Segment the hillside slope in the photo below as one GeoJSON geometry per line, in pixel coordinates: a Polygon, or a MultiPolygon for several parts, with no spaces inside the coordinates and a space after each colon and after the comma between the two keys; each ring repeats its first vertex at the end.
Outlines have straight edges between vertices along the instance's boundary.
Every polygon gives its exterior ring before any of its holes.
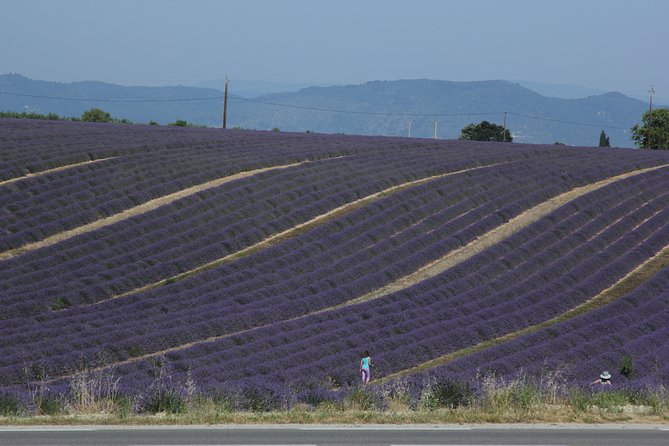
{"type": "Polygon", "coordinates": [[[468,379],[479,371],[512,377],[522,369],[540,375],[542,363],[568,368],[567,378],[575,384],[591,379],[594,368],[614,370],[625,355],[635,358],[636,376],[615,378],[630,385],[667,381],[669,271],[665,261],[648,262],[669,249],[669,155],[662,152],[417,139],[15,120],[0,120],[0,302],[4,308],[0,316],[0,386],[7,391],[25,392],[26,384],[47,383],[52,391],[66,393],[73,378],[83,370],[115,374],[125,393],[142,394],[166,366],[175,382],[194,381],[200,389],[252,386],[346,386],[356,382],[358,355],[368,349],[377,363],[374,379],[411,374],[420,384],[424,370],[468,379]],[[610,339],[605,350],[580,349],[579,338],[610,339]],[[573,309],[601,301],[599,295],[625,282],[625,288],[599,305],[577,313],[573,309]],[[629,281],[641,268],[647,273],[643,280],[629,281]]]}

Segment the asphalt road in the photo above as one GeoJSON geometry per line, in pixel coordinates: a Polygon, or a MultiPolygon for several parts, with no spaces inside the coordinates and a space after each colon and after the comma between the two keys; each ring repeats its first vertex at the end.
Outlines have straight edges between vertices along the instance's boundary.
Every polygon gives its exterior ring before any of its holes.
{"type": "Polygon", "coordinates": [[[19,445],[202,445],[397,445],[515,445],[522,446],[539,445],[626,446],[630,445],[659,446],[669,446],[669,425],[477,425],[389,426],[274,425],[270,426],[231,426],[107,427],[103,426],[61,427],[0,427],[0,446],[19,445]]]}

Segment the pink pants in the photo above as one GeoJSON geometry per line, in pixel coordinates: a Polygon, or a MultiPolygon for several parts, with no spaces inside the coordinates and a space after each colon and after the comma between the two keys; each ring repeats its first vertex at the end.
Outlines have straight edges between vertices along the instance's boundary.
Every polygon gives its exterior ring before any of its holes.
{"type": "Polygon", "coordinates": [[[361,376],[363,384],[367,384],[369,382],[370,378],[370,370],[368,369],[362,369],[361,374],[361,376]]]}

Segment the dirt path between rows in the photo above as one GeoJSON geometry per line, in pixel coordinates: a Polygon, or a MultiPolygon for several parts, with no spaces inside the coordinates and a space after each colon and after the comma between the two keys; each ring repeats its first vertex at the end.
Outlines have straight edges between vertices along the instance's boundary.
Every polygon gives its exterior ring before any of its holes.
{"type": "Polygon", "coordinates": [[[50,246],[76,236],[87,233],[118,222],[133,217],[146,213],[185,197],[198,193],[202,191],[220,186],[226,183],[245,178],[265,172],[273,170],[285,169],[303,164],[307,161],[263,168],[241,172],[184,189],[174,193],[160,197],[121,212],[73,229],[55,234],[37,242],[30,243],[18,248],[0,253],[0,260],[6,260],[26,252],[50,246]]]}
{"type": "Polygon", "coordinates": [[[73,164],[66,165],[38,172],[33,173],[29,173],[23,176],[10,179],[2,181],[0,181],[0,187],[20,181],[44,175],[48,174],[62,171],[82,166],[88,165],[105,161],[117,158],[118,157],[109,157],[107,158],[103,158],[92,160],[82,162],[73,164]]]}

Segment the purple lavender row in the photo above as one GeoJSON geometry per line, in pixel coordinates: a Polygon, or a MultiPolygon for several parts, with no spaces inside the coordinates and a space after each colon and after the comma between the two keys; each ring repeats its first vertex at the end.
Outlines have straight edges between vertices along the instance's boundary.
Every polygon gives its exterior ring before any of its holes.
{"type": "MultiPolygon", "coordinates": [[[[63,258],[62,256],[62,252],[59,251],[59,255],[60,254],[58,259],[56,260],[58,261],[53,263],[59,263],[61,262],[63,258]]],[[[59,245],[59,250],[61,247],[61,245],[59,245]]],[[[21,261],[23,258],[22,256],[22,258],[21,261]]]]}
{"type": "MultiPolygon", "coordinates": [[[[123,336],[132,336],[132,333],[136,332],[137,327],[131,328],[137,324],[132,323],[128,324],[130,315],[141,316],[138,321],[140,329],[144,330],[145,320],[152,320],[157,327],[160,323],[154,320],[156,316],[161,316],[160,312],[155,316],[147,317],[145,309],[154,308],[152,304],[140,300],[137,309],[125,309],[122,314],[106,311],[106,309],[96,309],[91,310],[92,314],[88,323],[84,322],[80,311],[72,312],[64,312],[72,315],[73,320],[69,322],[63,317],[58,317],[54,324],[53,330],[57,330],[49,335],[45,330],[44,317],[40,317],[37,323],[38,331],[34,331],[27,326],[25,320],[13,320],[9,322],[20,328],[20,332],[27,336],[26,342],[31,342],[36,349],[43,350],[35,340],[39,339],[45,339],[47,343],[58,333],[59,347],[51,351],[58,352],[63,349],[67,341],[65,332],[69,331],[73,333],[73,342],[77,343],[79,347],[86,341],[78,327],[83,324],[89,327],[93,325],[100,327],[101,336],[109,336],[109,329],[104,325],[107,322],[111,323],[118,332],[114,337],[117,344],[123,336]],[[129,328],[123,328],[124,324],[129,325],[129,328]]],[[[221,313],[225,318],[227,314],[229,320],[228,325],[239,317],[234,311],[230,311],[221,313]]],[[[169,316],[168,326],[175,323],[175,319],[174,310],[170,310],[170,314],[165,313],[162,317],[169,316]]],[[[13,344],[16,340],[8,332],[8,327],[2,329],[6,336],[3,341],[8,341],[11,337],[13,344]]],[[[204,320],[211,324],[211,320],[213,315],[209,310],[200,314],[206,316],[204,320]]],[[[94,356],[99,350],[97,342],[93,339],[93,348],[89,355],[94,356]]],[[[201,334],[200,330],[190,321],[187,323],[193,327],[193,332],[196,336],[201,334]]],[[[167,308],[172,306],[161,298],[159,308],[167,308]]],[[[527,173],[526,170],[518,173],[518,177],[526,177],[527,173]]],[[[273,298],[274,302],[283,302],[283,295],[277,298],[273,298]]],[[[163,341],[169,341],[173,335],[166,337],[161,334],[163,341]]],[[[184,310],[189,310],[193,307],[190,301],[184,310]]],[[[84,355],[85,353],[80,347],[77,355],[84,355]]],[[[490,196],[501,195],[494,190],[490,194],[490,196]]],[[[479,202],[485,203],[490,197],[486,199],[480,199],[479,202]]],[[[3,356],[9,356],[10,352],[3,352],[3,356]]],[[[255,323],[252,319],[245,323],[250,324],[255,323]]],[[[269,314],[277,313],[271,309],[269,314]]],[[[504,173],[503,177],[508,177],[508,173],[504,173]]],[[[175,303],[179,300],[177,295],[175,303]]],[[[540,172],[539,177],[544,175],[540,172]]],[[[45,351],[49,348],[44,347],[45,351]]],[[[502,186],[508,188],[508,185],[502,186]]],[[[220,310],[217,314],[221,314],[220,310]]]]}
{"type": "Polygon", "coordinates": [[[223,157],[220,150],[190,150],[185,153],[142,154],[109,161],[74,172],[64,171],[49,175],[45,178],[34,178],[0,188],[0,202],[9,212],[0,218],[0,249],[10,249],[95,220],[100,216],[108,216],[163,195],[217,178],[223,177],[241,171],[315,158],[313,153],[296,151],[284,154],[269,152],[260,156],[252,151],[227,150],[223,157]]]}
{"type": "MultiPolygon", "coordinates": [[[[427,140],[408,140],[401,138],[363,137],[343,137],[330,135],[237,131],[233,130],[199,129],[83,123],[57,123],[3,119],[0,122],[0,148],[5,155],[3,161],[17,165],[22,171],[15,175],[0,175],[4,179],[24,175],[27,164],[43,159],[50,164],[39,168],[29,169],[33,172],[74,162],[78,162],[110,156],[141,152],[152,152],[158,149],[210,146],[219,147],[233,145],[239,147],[282,147],[297,148],[307,144],[314,148],[330,145],[341,150],[345,146],[356,146],[365,150],[394,146],[405,148],[430,146],[445,149],[454,146],[454,141],[434,142],[427,140]],[[26,144],[16,147],[22,140],[26,144]],[[23,157],[24,163],[20,162],[19,157],[23,157]],[[74,154],[78,159],[70,159],[74,154]],[[14,132],[15,138],[10,137],[14,132]]],[[[542,157],[556,151],[549,147],[509,144],[504,147],[542,157]]],[[[490,144],[485,143],[460,141],[455,144],[472,153],[482,150],[490,150],[490,144]]],[[[619,156],[629,157],[631,151],[620,151],[619,156]]],[[[570,149],[573,154],[592,149],[570,149]]],[[[643,156],[655,155],[649,152],[643,156]]]]}
{"type": "MultiPolygon", "coordinates": [[[[360,338],[367,339],[367,346],[371,335],[375,339],[387,339],[394,344],[397,337],[396,331],[400,320],[412,319],[426,312],[430,313],[432,309],[424,310],[422,300],[413,295],[413,301],[397,307],[387,309],[382,313],[387,316],[383,323],[374,323],[372,313],[366,314],[361,305],[356,312],[344,310],[346,325],[323,316],[315,317],[322,320],[322,326],[302,330],[312,332],[312,337],[301,333],[287,335],[285,327],[274,327],[257,331],[258,336],[255,341],[245,336],[226,340],[199,347],[192,350],[216,351],[218,355],[210,363],[225,364],[225,368],[221,373],[230,380],[235,376],[249,373],[242,364],[235,362],[235,358],[243,357],[255,364],[261,363],[274,370],[280,370],[283,378],[290,376],[300,376],[301,371],[272,365],[273,357],[282,358],[286,361],[301,364],[300,358],[314,353],[313,348],[302,355],[304,345],[318,345],[321,352],[317,357],[321,358],[338,348],[351,354],[349,347],[361,347],[356,339],[360,338]],[[255,362],[258,358],[251,353],[261,350],[258,344],[268,344],[261,362],[255,362]],[[281,332],[281,342],[285,347],[273,344],[270,332],[281,332]],[[220,353],[228,345],[231,351],[222,358],[220,353]],[[288,345],[284,343],[286,339],[295,340],[288,345]],[[363,328],[373,324],[372,328],[367,331],[363,328]],[[357,335],[346,335],[350,330],[357,335]],[[314,331],[323,334],[313,336],[314,331]],[[272,352],[270,357],[265,353],[272,352]],[[290,352],[299,352],[294,355],[290,352]]],[[[344,358],[335,356],[326,361],[311,361],[312,373],[316,370],[337,371],[337,364],[344,358]]],[[[409,350],[413,352],[410,356],[409,362],[415,359],[430,344],[434,344],[434,339],[426,344],[422,335],[418,337],[418,345],[413,344],[409,350]]],[[[461,342],[465,344],[471,340],[463,339],[463,334],[477,334],[465,324],[451,333],[458,333],[454,343],[461,342]]],[[[186,360],[195,356],[183,351],[178,354],[169,354],[170,359],[178,361],[182,355],[186,360]]],[[[629,244],[620,244],[618,253],[629,248],[629,244]]],[[[509,328],[503,324],[497,330],[500,334],[509,328]]],[[[302,322],[282,325],[309,325],[308,320],[302,322]]],[[[491,336],[496,333],[484,332],[477,335],[491,336]]],[[[433,348],[428,354],[427,359],[436,353],[433,348]]],[[[384,363],[385,353],[377,356],[384,363]]],[[[436,327],[436,332],[442,332],[443,327],[436,327]]],[[[661,236],[666,238],[668,234],[666,230],[661,236]]],[[[418,325],[425,325],[423,320],[419,320],[418,325]]],[[[386,351],[379,345],[379,352],[386,351]]],[[[666,215],[657,217],[666,220],[666,215]]],[[[345,371],[340,369],[341,373],[351,373],[345,371]]]]}
{"type": "MultiPolygon", "coordinates": [[[[82,309],[62,312],[62,315],[52,315],[53,318],[58,320],[55,327],[61,327],[65,324],[69,324],[65,321],[65,317],[72,317],[76,319],[80,319],[84,313],[91,313],[91,318],[95,320],[98,324],[102,322],[107,318],[111,317],[114,313],[110,312],[109,308],[103,307],[97,307],[90,309],[82,309]]],[[[183,299],[183,296],[175,296],[172,303],[166,302],[165,298],[160,297],[160,305],[169,305],[172,309],[170,312],[171,318],[175,318],[175,313],[179,310],[188,313],[196,306],[194,301],[187,301],[183,299]],[[173,307],[174,304],[177,308],[173,307]]],[[[18,324],[23,327],[20,331],[25,331],[26,328],[24,319],[19,322],[17,319],[11,321],[12,325],[18,324]]],[[[237,297],[234,299],[244,298],[243,294],[240,294],[230,289],[230,294],[237,297]]],[[[144,297],[138,297],[133,299],[140,302],[142,306],[146,306],[144,297]]],[[[500,183],[499,187],[500,191],[504,188],[508,189],[509,185],[500,183]]],[[[44,327],[45,318],[40,316],[40,325],[44,327]]],[[[497,195],[497,191],[494,190],[487,193],[491,196],[497,195]]],[[[518,176],[524,176],[527,172],[527,167],[526,170],[520,172],[518,176]]],[[[439,201],[442,195],[435,194],[435,199],[439,201]]],[[[117,304],[113,303],[108,304],[113,308],[118,308],[117,304]]],[[[226,292],[226,287],[221,288],[217,287],[219,291],[226,292]]],[[[2,330],[5,335],[10,335],[6,328],[2,330]]],[[[467,213],[468,207],[459,211],[462,213],[467,213]]],[[[202,293],[201,291],[196,289],[194,295],[198,295],[202,293]]],[[[504,180],[507,175],[504,175],[499,178],[500,182],[504,180]]],[[[142,318],[147,318],[146,314],[142,313],[142,318]]],[[[217,302],[217,306],[221,306],[222,302],[217,302]]],[[[452,184],[453,180],[449,180],[448,184],[452,184]]],[[[274,302],[278,300],[273,297],[274,302]]],[[[483,198],[478,201],[485,201],[483,198]]],[[[130,311],[131,314],[136,312],[134,311],[130,311]]],[[[124,311],[124,315],[129,312],[124,311]]],[[[159,292],[155,292],[154,294],[159,294],[159,292]]],[[[393,228],[393,232],[397,231],[393,228]]],[[[159,312],[156,316],[160,316],[159,312]]],[[[474,189],[469,190],[474,192],[474,189]]],[[[475,215],[470,216],[475,218],[475,215]]],[[[310,280],[305,281],[310,283],[310,280]]]]}
{"type": "MultiPolygon", "coordinates": [[[[479,338],[483,335],[487,335],[487,332],[495,332],[503,333],[507,327],[500,327],[500,324],[494,324],[490,323],[492,319],[496,317],[500,312],[504,312],[505,308],[496,308],[488,304],[491,309],[483,311],[482,315],[480,308],[481,302],[470,305],[471,309],[466,307],[463,310],[461,314],[453,309],[452,304],[444,311],[438,312],[438,305],[436,309],[428,308],[424,302],[419,311],[421,315],[424,313],[428,313],[435,323],[449,318],[467,316],[466,323],[460,325],[460,329],[454,331],[458,331],[458,336],[462,336],[462,332],[472,334],[472,327],[473,325],[475,331],[478,324],[475,323],[476,318],[472,319],[472,314],[476,317],[480,317],[484,315],[485,325],[478,328],[479,330],[483,329],[482,333],[475,333],[479,338]],[[456,316],[448,316],[453,314],[454,312],[456,316]],[[474,324],[469,327],[470,323],[474,324]]],[[[425,348],[431,344],[432,349],[427,356],[427,359],[434,354],[436,350],[439,350],[434,339],[429,340],[425,333],[419,331],[413,334],[413,341],[423,345],[420,347],[425,348]]],[[[407,324],[414,327],[422,326],[429,327],[421,330],[428,330],[432,332],[437,332],[436,336],[443,336],[442,332],[445,327],[439,327],[435,330],[434,324],[425,321],[426,317],[421,317],[417,324],[416,320],[419,316],[415,315],[407,324]]],[[[551,312],[545,310],[547,303],[544,298],[539,300],[537,306],[540,313],[529,315],[533,318],[527,321],[534,322],[542,320],[551,312]]],[[[397,336],[400,334],[395,331],[391,343],[408,346],[411,339],[411,335],[407,335],[397,336]]],[[[400,364],[403,357],[412,357],[404,355],[413,350],[413,346],[404,347],[405,351],[400,350],[399,354],[394,356],[389,360],[393,365],[400,364]]],[[[361,327],[352,326],[348,328],[357,332],[362,336],[369,339],[369,336],[375,337],[373,333],[365,333],[365,331],[361,331],[361,327]]],[[[615,254],[620,255],[626,250],[630,249],[630,244],[621,244],[618,250],[615,254]]],[[[389,355],[385,352],[392,351],[387,347],[379,346],[379,351],[384,352],[380,357],[382,359],[389,355]]],[[[508,311],[518,307],[518,301],[507,303],[508,311]]],[[[396,322],[392,324],[394,330],[401,330],[405,329],[396,322]]],[[[557,310],[560,304],[564,306],[565,299],[559,298],[561,300],[553,305],[558,305],[557,310]]],[[[371,324],[369,314],[367,320],[364,325],[371,324]]],[[[549,287],[544,287],[543,293],[550,291],[549,287]]],[[[573,298],[578,297],[572,292],[569,297],[573,298]]],[[[568,290],[556,290],[559,296],[559,291],[568,292],[568,290]]],[[[627,256],[633,258],[637,253],[633,253],[633,255],[627,256]]],[[[598,279],[601,279],[603,274],[600,273],[598,279]]],[[[534,296],[529,296],[531,303],[534,296]]],[[[336,334],[329,333],[336,339],[336,334]]],[[[662,238],[661,241],[666,243],[666,239],[662,238]]],[[[606,285],[599,285],[600,289],[606,285]]],[[[378,324],[375,329],[381,328],[378,324]]],[[[569,306],[576,302],[572,301],[569,306]]],[[[666,215],[661,216],[666,219],[666,215]]],[[[549,309],[554,307],[548,306],[549,309]]],[[[608,268],[610,270],[616,268],[608,268]]]]}
{"type": "Polygon", "coordinates": [[[540,330],[440,367],[431,372],[435,375],[460,378],[477,372],[492,373],[512,379],[521,371],[536,376],[546,372],[559,373],[566,381],[588,383],[602,370],[610,370],[614,375],[616,384],[630,380],[652,380],[665,384],[669,378],[669,368],[666,361],[669,343],[669,269],[664,268],[649,281],[618,300],[604,307],[581,315],[575,318],[540,330]],[[634,365],[634,375],[625,377],[619,372],[622,358],[627,355],[634,365]]]}
{"type": "MultiPolygon", "coordinates": [[[[72,250],[79,252],[81,256],[86,255],[86,266],[90,269],[95,267],[90,254],[83,245],[82,240],[95,239],[98,249],[103,252],[106,247],[104,243],[116,245],[116,237],[123,237],[123,234],[116,235],[118,227],[131,226],[130,231],[139,231],[148,239],[163,238],[155,236],[150,236],[148,231],[142,232],[140,227],[142,218],[134,218],[125,224],[121,223],[114,226],[108,238],[104,239],[100,236],[100,232],[105,233],[106,231],[99,231],[89,236],[80,237],[48,249],[26,254],[13,261],[4,262],[5,269],[7,276],[15,278],[6,281],[4,285],[5,290],[9,290],[8,295],[21,293],[21,282],[27,282],[31,288],[27,291],[34,291],[45,296],[52,296],[60,291],[46,287],[40,279],[47,272],[51,272],[50,276],[57,277],[59,281],[67,282],[67,288],[72,289],[74,284],[66,279],[64,268],[72,250]],[[23,268],[29,275],[25,277],[18,268],[23,268]],[[53,259],[48,255],[52,253],[58,259],[53,259]],[[30,276],[30,270],[35,271],[30,276]]],[[[155,226],[158,218],[165,216],[171,219],[175,219],[174,210],[180,205],[168,206],[161,210],[150,213],[146,220],[148,226],[155,226]]],[[[120,276],[125,278],[129,275],[124,271],[135,271],[136,267],[128,264],[127,260],[122,258],[119,262],[124,265],[124,270],[119,273],[103,272],[104,276],[120,276]]],[[[100,278],[86,270],[79,270],[75,267],[74,271],[77,275],[86,277],[86,281],[94,282],[97,288],[101,282],[100,278]]],[[[141,256],[132,252],[131,256],[141,258],[141,262],[147,262],[156,263],[149,252],[141,256]]],[[[141,241],[131,240],[124,243],[136,248],[141,247],[141,241]]],[[[174,232],[179,232],[177,227],[170,226],[166,230],[174,232]]],[[[430,158],[426,162],[435,165],[439,160],[430,158]]],[[[123,288],[116,285],[114,292],[123,291],[123,288]]],[[[23,301],[24,309],[28,309],[29,301],[23,301]]],[[[117,253],[123,248],[115,247],[113,252],[117,253]]],[[[81,265],[81,260],[75,260],[74,265],[81,265]]],[[[82,293],[80,288],[71,291],[75,293],[82,293]]],[[[226,240],[225,243],[231,243],[235,241],[226,240]]],[[[398,163],[407,163],[403,159],[398,163]]],[[[142,270],[136,274],[145,274],[142,270]]],[[[132,283],[137,286],[143,283],[132,283]]],[[[195,253],[201,257],[201,252],[195,253]]]]}
{"type": "MultiPolygon", "coordinates": [[[[0,149],[4,155],[0,168],[0,181],[68,164],[108,157],[173,149],[204,147],[223,147],[232,145],[242,148],[251,148],[255,147],[276,148],[280,146],[288,148],[297,148],[308,143],[315,149],[328,145],[343,149],[346,142],[331,135],[278,134],[232,130],[222,131],[215,129],[190,129],[162,127],[80,123],[56,123],[22,120],[0,119],[0,149]]],[[[377,138],[367,138],[368,146],[390,145],[391,140],[387,138],[383,142],[377,138]]],[[[393,143],[397,146],[397,138],[393,143]]]]}
{"type": "MultiPolygon", "coordinates": [[[[184,324],[189,324],[187,325],[193,327],[192,321],[184,321],[184,324]]],[[[61,335],[59,338],[59,340],[63,340],[63,336],[61,335]]],[[[117,336],[116,340],[119,341],[118,337],[117,336]]],[[[135,312],[131,312],[132,315],[135,312]]],[[[163,324],[157,324],[159,326],[163,324]]],[[[172,321],[174,321],[173,319],[172,317],[172,321]]],[[[207,314],[212,314],[210,313],[209,313],[207,314]]],[[[238,316],[239,315],[235,316],[238,317],[238,316]]],[[[126,330],[125,330],[123,331],[128,331],[126,330]]],[[[162,332],[161,335],[162,337],[162,332]]]]}
{"type": "Polygon", "coordinates": [[[412,159],[405,157],[390,160],[358,156],[345,159],[328,161],[323,164],[309,165],[275,173],[268,173],[183,200],[142,216],[43,250],[0,264],[0,271],[8,277],[0,287],[6,293],[1,302],[8,304],[21,300],[23,311],[29,309],[30,300],[47,303],[56,295],[74,304],[83,301],[93,301],[177,274],[200,264],[217,259],[348,202],[394,185],[396,180],[403,182],[439,171],[461,168],[469,163],[450,162],[442,167],[437,159],[412,159]],[[103,289],[108,275],[130,281],[125,287],[114,284],[108,290],[103,289]],[[85,277],[96,287],[77,286],[78,277],[85,277]],[[166,270],[167,265],[174,265],[172,270],[166,270]],[[53,255],[62,260],[54,262],[53,255]],[[152,268],[145,267],[150,261],[152,268]]]}
{"type": "MultiPolygon", "coordinates": [[[[338,150],[353,146],[367,150],[389,146],[400,146],[406,148],[431,146],[446,149],[456,145],[472,153],[490,149],[491,143],[452,141],[435,142],[430,140],[378,137],[343,137],[336,135],[259,132],[238,130],[200,129],[127,125],[0,119],[0,149],[5,156],[0,164],[0,181],[21,176],[29,172],[34,172],[71,163],[86,161],[110,156],[155,150],[162,147],[181,148],[195,145],[226,146],[232,144],[242,147],[274,146],[296,147],[308,145],[314,148],[329,146],[338,150]]],[[[552,146],[531,146],[519,144],[507,144],[493,149],[503,148],[540,156],[556,152],[552,146]]],[[[661,154],[649,151],[642,154],[645,159],[666,160],[661,154]]],[[[592,148],[562,148],[562,152],[580,153],[597,150],[592,148]]],[[[619,150],[617,155],[630,159],[641,155],[628,150],[619,150]]]]}
{"type": "MultiPolygon", "coordinates": [[[[295,377],[316,376],[321,378],[330,377],[339,382],[349,382],[353,376],[345,358],[355,357],[355,350],[371,345],[381,353],[376,355],[381,374],[395,371],[442,354],[454,345],[461,348],[473,342],[493,337],[513,328],[513,324],[505,325],[501,317],[476,324],[469,330],[470,324],[476,319],[470,318],[455,329],[436,320],[432,322],[421,319],[419,324],[428,327],[417,330],[413,342],[408,345],[402,343],[398,350],[398,331],[397,322],[379,324],[374,322],[370,314],[361,316],[368,319],[355,325],[349,317],[345,328],[336,323],[317,328],[322,334],[314,336],[299,336],[296,341],[285,347],[269,340],[247,343],[247,339],[233,339],[234,343],[242,346],[232,347],[225,355],[221,355],[222,345],[215,345],[217,353],[208,358],[195,360],[191,357],[184,357],[184,362],[180,362],[180,355],[169,354],[168,358],[176,364],[188,364],[193,367],[194,376],[205,382],[211,374],[211,364],[221,370],[211,378],[218,379],[240,380],[253,375],[265,374],[269,380],[292,381],[295,377]],[[262,370],[253,370],[246,367],[240,357],[254,364],[263,364],[262,370]],[[262,354],[255,354],[263,344],[269,348],[262,354]],[[293,366],[304,363],[309,357],[318,359],[310,361],[308,366],[293,366]],[[352,330],[358,335],[351,335],[352,330]],[[393,352],[392,356],[385,351],[393,352]]],[[[421,314],[406,307],[407,317],[419,318],[421,314]]],[[[388,313],[396,316],[396,308],[388,313]]],[[[283,332],[282,339],[288,337],[283,332]]]]}

